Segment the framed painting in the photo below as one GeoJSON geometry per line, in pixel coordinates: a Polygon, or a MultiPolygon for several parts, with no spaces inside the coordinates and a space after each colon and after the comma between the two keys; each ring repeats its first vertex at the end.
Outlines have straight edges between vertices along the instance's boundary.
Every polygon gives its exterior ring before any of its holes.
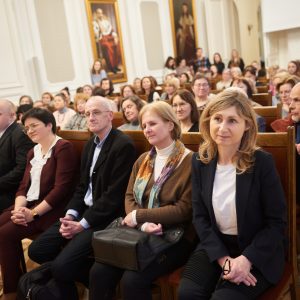
{"type": "Polygon", "coordinates": [[[125,63],[122,39],[122,35],[120,27],[120,21],[117,0],[86,0],[86,6],[92,47],[95,61],[98,58],[102,63],[106,70],[109,78],[115,83],[127,81],[126,65],[125,63]]]}
{"type": "Polygon", "coordinates": [[[173,43],[175,56],[185,58],[187,62],[191,61],[194,57],[197,44],[197,34],[195,26],[196,15],[195,12],[195,5],[194,0],[169,0],[170,13],[171,19],[172,29],[173,43]]]}

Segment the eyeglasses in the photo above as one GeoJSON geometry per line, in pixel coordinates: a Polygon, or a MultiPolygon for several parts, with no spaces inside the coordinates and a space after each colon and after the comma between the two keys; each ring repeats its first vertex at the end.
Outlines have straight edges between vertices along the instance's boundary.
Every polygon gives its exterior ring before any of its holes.
{"type": "Polygon", "coordinates": [[[231,263],[229,259],[226,259],[222,267],[222,271],[223,275],[228,275],[231,271],[231,263]]]}
{"type": "Polygon", "coordinates": [[[87,118],[91,116],[94,117],[98,117],[102,115],[103,113],[108,112],[110,111],[104,111],[94,110],[96,111],[86,112],[85,115],[87,118]]]}
{"type": "Polygon", "coordinates": [[[38,123],[35,123],[31,124],[23,128],[23,132],[27,135],[29,131],[35,131],[36,129],[40,124],[38,123]]]}

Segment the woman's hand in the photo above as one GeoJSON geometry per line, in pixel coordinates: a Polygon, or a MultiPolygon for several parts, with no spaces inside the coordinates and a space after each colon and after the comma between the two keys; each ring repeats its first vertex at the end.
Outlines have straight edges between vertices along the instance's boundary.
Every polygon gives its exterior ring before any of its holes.
{"type": "Polygon", "coordinates": [[[162,235],[163,233],[162,229],[162,225],[160,223],[158,224],[147,222],[148,223],[144,223],[142,227],[142,231],[152,234],[158,235],[162,235]]]}
{"type": "Polygon", "coordinates": [[[248,286],[255,286],[257,281],[256,279],[250,271],[251,267],[251,263],[245,256],[241,255],[236,258],[232,259],[231,257],[230,261],[230,265],[231,265],[230,271],[227,275],[223,275],[224,279],[237,284],[243,283],[248,286]]]}
{"type": "Polygon", "coordinates": [[[18,225],[27,226],[29,225],[27,224],[33,220],[33,216],[31,212],[31,210],[26,207],[18,207],[17,209],[13,210],[12,210],[11,214],[12,214],[11,218],[12,222],[18,225]]]}
{"type": "Polygon", "coordinates": [[[125,225],[129,227],[133,228],[137,225],[136,220],[135,213],[132,212],[134,211],[130,212],[124,219],[123,218],[122,225],[125,225]]]}

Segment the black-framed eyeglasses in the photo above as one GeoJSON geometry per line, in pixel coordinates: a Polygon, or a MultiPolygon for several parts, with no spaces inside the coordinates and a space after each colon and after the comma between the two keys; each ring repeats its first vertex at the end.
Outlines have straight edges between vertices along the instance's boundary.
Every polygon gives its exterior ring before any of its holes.
{"type": "Polygon", "coordinates": [[[228,275],[231,271],[231,263],[229,259],[226,259],[222,267],[222,271],[223,275],[228,275]]]}

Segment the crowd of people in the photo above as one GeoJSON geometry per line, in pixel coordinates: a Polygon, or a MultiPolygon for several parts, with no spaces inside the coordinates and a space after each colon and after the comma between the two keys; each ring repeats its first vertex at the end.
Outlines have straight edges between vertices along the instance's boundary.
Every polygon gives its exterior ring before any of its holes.
{"type": "Polygon", "coordinates": [[[15,299],[18,281],[22,274],[20,263],[22,239],[37,234],[28,251],[29,257],[40,265],[51,261],[51,275],[58,289],[76,291],[76,282],[80,282],[89,288],[89,299],[114,299],[117,284],[121,282],[123,299],[151,299],[151,285],[157,278],[185,265],[178,292],[178,299],[254,299],[279,281],[283,273],[285,254],[286,210],[284,193],[271,156],[256,146],[257,132],[265,130],[264,119],[256,114],[253,107],[260,105],[251,99],[258,86],[263,83],[273,95],[273,104],[282,103],[282,117],[271,124],[274,131],[286,131],[289,124],[296,127],[296,145],[298,166],[300,153],[300,61],[290,61],[287,70],[274,67],[264,70],[256,60],[246,67],[237,50],[233,50],[231,59],[226,67],[219,52],[213,55],[213,65],[198,47],[194,61],[169,57],[164,67],[164,84],[160,86],[152,75],[134,79],[133,83],[122,86],[119,93],[114,93],[114,87],[98,59],[94,62],[91,73],[91,83],[78,88],[73,100],[67,86],[54,95],[45,91],[36,102],[28,95],[21,96],[17,111],[12,101],[0,99],[0,264],[3,283],[4,299],[15,299]],[[151,234],[160,235],[171,226],[183,226],[184,233],[180,241],[163,252],[143,271],[126,270],[94,261],[91,241],[94,232],[105,229],[114,219],[121,216],[125,217],[122,224],[151,234]],[[68,130],[89,130],[94,135],[84,147],[80,163],[72,144],[56,135],[57,127],[68,130]],[[150,151],[136,158],[134,144],[123,130],[141,130],[152,147],[150,151]],[[193,153],[182,144],[180,137],[182,132],[201,132],[203,140],[197,153],[193,153]],[[124,123],[117,129],[111,125],[116,111],[122,112],[124,123]]]}

